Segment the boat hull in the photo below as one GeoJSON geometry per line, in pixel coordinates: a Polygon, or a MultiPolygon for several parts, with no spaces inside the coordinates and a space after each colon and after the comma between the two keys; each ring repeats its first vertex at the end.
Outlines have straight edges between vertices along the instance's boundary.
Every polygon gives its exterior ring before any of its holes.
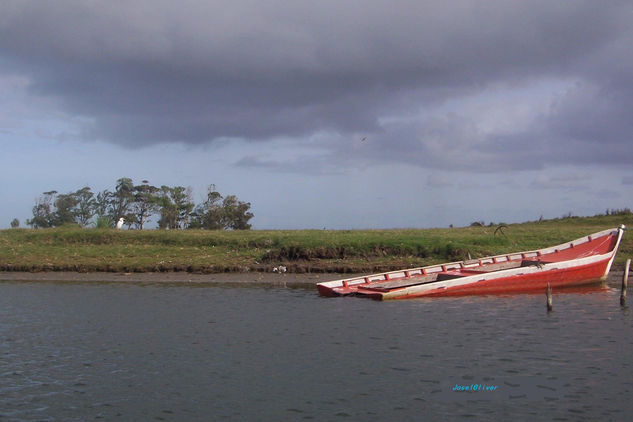
{"type": "MultiPolygon", "coordinates": [[[[397,291],[383,297],[373,297],[382,300],[411,298],[429,296],[456,296],[484,294],[520,293],[534,291],[544,291],[548,284],[553,288],[574,287],[583,285],[601,283],[605,278],[605,272],[608,261],[569,269],[553,269],[531,274],[519,274],[488,280],[478,281],[474,280],[470,283],[459,286],[448,286],[444,288],[431,289],[424,291],[412,292],[397,291]]],[[[363,294],[362,290],[356,294],[363,294]]]]}

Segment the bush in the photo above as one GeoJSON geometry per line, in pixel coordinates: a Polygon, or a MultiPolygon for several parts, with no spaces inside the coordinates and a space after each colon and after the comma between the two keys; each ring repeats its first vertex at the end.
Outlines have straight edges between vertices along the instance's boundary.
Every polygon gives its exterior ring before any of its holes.
{"type": "Polygon", "coordinates": [[[110,217],[106,216],[102,216],[97,218],[95,225],[96,228],[111,228],[113,227],[113,223],[110,217]]]}

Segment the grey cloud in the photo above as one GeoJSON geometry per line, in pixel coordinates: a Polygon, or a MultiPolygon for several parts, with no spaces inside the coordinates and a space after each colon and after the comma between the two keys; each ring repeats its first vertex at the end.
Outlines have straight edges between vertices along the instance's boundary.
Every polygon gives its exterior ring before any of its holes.
{"type": "Polygon", "coordinates": [[[365,160],[374,161],[392,161],[440,170],[457,170],[481,172],[503,172],[513,170],[522,170],[541,169],[546,163],[546,153],[537,147],[522,134],[502,137],[488,135],[480,132],[475,121],[468,117],[450,113],[442,116],[433,116],[416,119],[411,122],[388,125],[380,135],[373,137],[358,148],[342,141],[332,146],[334,152],[330,158],[331,163],[342,159],[351,162],[356,162],[362,165],[365,160]]]}
{"type": "Polygon", "coordinates": [[[575,174],[547,175],[544,174],[538,177],[532,182],[532,186],[536,188],[543,189],[570,190],[588,190],[588,183],[591,179],[591,175],[580,173],[575,174]]]}
{"type": "Polygon", "coordinates": [[[492,171],[538,167],[549,163],[596,159],[607,161],[611,150],[619,154],[616,160],[630,158],[631,108],[633,84],[631,78],[631,10],[626,2],[597,3],[592,1],[553,4],[549,1],[470,1],[446,3],[442,1],[302,2],[271,1],[211,2],[132,1],[122,6],[112,3],[75,1],[53,2],[2,2],[0,20],[0,72],[27,75],[31,95],[55,99],[65,111],[89,121],[83,132],[85,139],[100,139],[132,147],[164,142],[203,143],[226,137],[258,140],[285,137],[300,138],[324,131],[334,133],[331,150],[335,159],[416,161],[421,166],[492,171]],[[381,124],[384,116],[401,116],[485,89],[491,84],[513,84],[553,77],[578,79],[582,83],[527,129],[513,134],[483,134],[467,116],[439,114],[405,123],[381,124]],[[372,142],[360,150],[344,140],[359,132],[371,136],[372,142]]]}

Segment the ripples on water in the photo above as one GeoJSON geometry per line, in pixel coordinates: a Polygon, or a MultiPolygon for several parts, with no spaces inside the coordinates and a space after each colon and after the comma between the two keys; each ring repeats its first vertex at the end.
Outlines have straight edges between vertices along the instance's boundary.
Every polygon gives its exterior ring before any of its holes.
{"type": "Polygon", "coordinates": [[[314,289],[243,287],[57,283],[0,283],[0,420],[236,420],[451,420],[469,416],[476,420],[628,420],[633,387],[631,311],[619,307],[619,292],[614,289],[591,290],[581,294],[554,294],[554,313],[546,313],[544,295],[493,296],[380,302],[354,298],[320,299],[314,289]],[[453,386],[498,385],[497,392],[453,392],[453,386]]]}

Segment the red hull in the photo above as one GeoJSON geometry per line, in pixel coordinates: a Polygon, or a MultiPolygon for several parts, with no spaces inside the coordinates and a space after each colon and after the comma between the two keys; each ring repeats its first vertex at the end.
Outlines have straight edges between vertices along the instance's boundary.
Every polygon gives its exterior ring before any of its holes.
{"type": "Polygon", "coordinates": [[[454,296],[478,294],[490,294],[528,292],[533,291],[544,291],[548,284],[553,288],[569,287],[600,283],[606,267],[607,262],[596,265],[591,265],[575,268],[572,270],[557,270],[534,274],[524,275],[518,275],[486,281],[479,282],[459,287],[450,287],[441,292],[431,292],[410,297],[435,296],[454,296]]]}
{"type": "Polygon", "coordinates": [[[493,294],[544,290],[549,283],[552,288],[575,286],[595,283],[606,278],[616,253],[624,229],[623,225],[617,229],[606,230],[565,244],[539,250],[485,258],[474,261],[467,261],[379,274],[321,283],[317,285],[320,295],[328,297],[350,295],[362,296],[381,300],[411,298],[429,296],[452,296],[478,294],[493,294]]]}

